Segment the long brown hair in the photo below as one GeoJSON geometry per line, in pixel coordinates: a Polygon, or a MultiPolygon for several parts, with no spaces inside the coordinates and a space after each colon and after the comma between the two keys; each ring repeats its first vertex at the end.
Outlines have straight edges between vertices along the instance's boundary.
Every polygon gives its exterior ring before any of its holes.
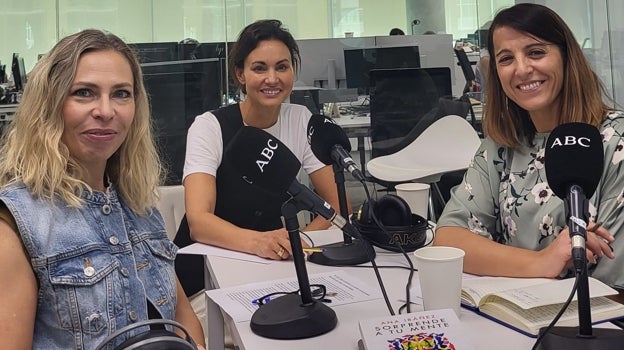
{"type": "Polygon", "coordinates": [[[508,27],[540,40],[556,45],[562,53],[564,77],[560,95],[561,99],[558,124],[569,122],[584,122],[598,127],[602,122],[609,108],[602,99],[607,96],[604,86],[589,64],[569,27],[554,11],[542,5],[522,3],[500,11],[493,20],[488,35],[488,50],[492,57],[489,61],[485,114],[483,122],[484,132],[497,143],[505,146],[518,147],[524,141],[532,143],[536,131],[527,111],[520,107],[506,96],[497,73],[493,35],[497,28],[508,27]]]}

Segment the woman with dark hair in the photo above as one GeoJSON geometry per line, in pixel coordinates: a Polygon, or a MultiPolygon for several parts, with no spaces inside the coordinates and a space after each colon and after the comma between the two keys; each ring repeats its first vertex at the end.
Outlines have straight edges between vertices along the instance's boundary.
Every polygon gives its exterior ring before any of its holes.
{"type": "MultiPolygon", "coordinates": [[[[0,154],[0,335],[0,349],[94,349],[118,329],[152,318],[178,320],[200,345],[204,343],[202,328],[175,276],[174,261],[177,249],[168,239],[162,218],[155,206],[157,187],[161,179],[161,166],[152,137],[148,100],[138,60],[132,50],[117,36],[97,30],[88,29],[62,39],[37,62],[31,74],[15,118],[4,138],[0,154]]],[[[116,347],[133,335],[147,330],[147,325],[117,337],[111,344],[116,347]]]]}
{"type": "Polygon", "coordinates": [[[390,32],[389,31],[389,35],[405,35],[404,31],[399,28],[392,28],[390,32]]]}
{"type": "Polygon", "coordinates": [[[624,239],[614,239],[623,228],[622,214],[624,181],[623,160],[624,113],[609,108],[603,101],[605,91],[599,79],[588,63],[570,29],[556,13],[545,6],[523,3],[501,11],[495,17],[489,30],[488,50],[491,56],[488,68],[487,104],[483,123],[486,136],[466,174],[462,184],[456,187],[438,223],[434,244],[456,246],[466,251],[464,266],[466,272],[484,275],[520,277],[555,277],[565,273],[571,265],[571,246],[562,200],[554,196],[546,180],[544,165],[544,148],[550,132],[561,123],[582,122],[598,127],[603,139],[605,164],[598,189],[589,201],[590,222],[587,228],[587,255],[591,264],[590,273],[611,286],[624,288],[624,271],[620,254],[624,248],[624,239]]]}
{"type": "MultiPolygon", "coordinates": [[[[314,156],[308,143],[306,131],[311,112],[305,106],[283,103],[289,98],[300,62],[299,51],[296,41],[279,20],[259,20],[243,29],[231,50],[229,66],[236,83],[245,96],[242,102],[202,114],[196,118],[189,130],[183,181],[185,187],[186,219],[182,223],[178,235],[190,228],[190,237],[194,240],[271,259],[287,259],[292,254],[288,235],[281,221],[281,206],[286,198],[283,194],[270,194],[256,188],[243,190],[239,183],[241,179],[227,166],[222,166],[230,159],[224,159],[223,151],[236,132],[245,125],[253,126],[264,130],[281,140],[296,156],[309,176],[316,192],[334,207],[338,205],[338,196],[332,168],[323,164],[314,156]]],[[[331,223],[318,216],[304,230],[328,229],[331,223]]]]}

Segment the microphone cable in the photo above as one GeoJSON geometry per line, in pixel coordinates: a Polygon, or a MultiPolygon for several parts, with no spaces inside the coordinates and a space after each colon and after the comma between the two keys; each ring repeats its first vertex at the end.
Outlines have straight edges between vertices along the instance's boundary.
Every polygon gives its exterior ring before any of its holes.
{"type": "Polygon", "coordinates": [[[579,279],[580,274],[576,273],[575,276],[575,280],[569,296],[557,314],[548,326],[544,328],[543,332],[541,332],[533,346],[531,350],[536,350],[546,334],[553,328],[565,311],[569,306],[573,299],[573,298],[577,291],[579,279]]]}
{"type": "MultiPolygon", "coordinates": [[[[411,301],[410,292],[413,275],[415,270],[413,264],[411,260],[399,242],[395,240],[395,246],[398,247],[400,251],[405,258],[408,263],[410,270],[408,278],[405,289],[406,291],[406,308],[408,313],[412,312],[411,311],[411,301]]],[[[381,230],[389,237],[391,236],[385,227],[376,216],[373,210],[369,210],[372,218],[376,225],[378,225],[381,230]]],[[[369,198],[368,204],[369,202],[369,206],[371,202],[369,198]]],[[[394,315],[394,313],[391,314],[394,315]]]]}
{"type": "MultiPolygon", "coordinates": [[[[390,313],[393,317],[395,314],[391,304],[384,284],[380,274],[379,269],[375,261],[375,257],[371,255],[368,249],[367,254],[371,263],[374,272],[382,293],[383,298],[390,313]]],[[[371,198],[370,193],[365,183],[362,184],[364,188],[367,200],[367,203],[371,204],[371,198]]],[[[370,242],[362,236],[362,240],[372,246],[371,242],[370,242]]],[[[372,212],[372,216],[376,222],[377,220],[372,212]]],[[[412,270],[409,275],[413,274],[412,270]]],[[[385,231],[385,227],[383,230],[385,231]]]]}
{"type": "MultiPolygon", "coordinates": [[[[414,269],[413,263],[402,247],[399,242],[395,242],[395,244],[399,249],[407,261],[409,266],[409,274],[405,289],[406,289],[406,303],[407,313],[411,312],[411,301],[410,292],[414,269]]],[[[395,313],[391,305],[376,263],[373,256],[371,259],[371,264],[373,267],[385,301],[391,315],[394,317],[395,313]]],[[[371,217],[375,223],[389,238],[391,236],[385,227],[376,216],[373,209],[369,207],[369,213],[371,213],[371,217]]],[[[368,205],[372,205],[370,193],[365,183],[363,183],[363,187],[364,187],[368,205]]]]}

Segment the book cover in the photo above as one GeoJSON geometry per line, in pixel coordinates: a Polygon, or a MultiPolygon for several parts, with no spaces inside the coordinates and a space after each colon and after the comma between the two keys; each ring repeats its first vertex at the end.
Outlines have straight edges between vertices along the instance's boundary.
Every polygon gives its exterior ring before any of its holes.
{"type": "Polygon", "coordinates": [[[466,350],[477,349],[469,335],[464,329],[460,321],[452,309],[441,309],[437,310],[416,312],[363,320],[359,322],[360,333],[362,338],[361,344],[365,350],[404,350],[409,349],[438,350],[466,350]]]}

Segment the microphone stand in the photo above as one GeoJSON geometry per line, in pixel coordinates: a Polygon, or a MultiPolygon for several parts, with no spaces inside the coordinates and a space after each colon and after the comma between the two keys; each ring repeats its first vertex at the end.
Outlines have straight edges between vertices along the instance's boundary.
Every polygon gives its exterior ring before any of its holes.
{"type": "MultiPolygon", "coordinates": [[[[368,262],[375,257],[375,252],[371,245],[362,240],[353,240],[351,236],[343,233],[344,241],[321,246],[325,251],[312,253],[308,258],[309,261],[322,265],[333,266],[345,266],[356,265],[368,262]]],[[[345,218],[349,218],[347,199],[346,195],[344,171],[342,167],[334,162],[333,167],[338,193],[340,215],[345,218]]]]}
{"type": "Polygon", "coordinates": [[[276,339],[298,339],[309,338],[329,332],[338,324],[335,311],[323,303],[315,300],[312,296],[306,267],[304,254],[299,233],[299,225],[297,215],[300,209],[296,200],[292,198],[283,204],[281,209],[291,246],[299,288],[299,294],[287,294],[262,305],[253,313],[250,325],[253,332],[264,337],[276,339]]]}
{"type": "Polygon", "coordinates": [[[540,330],[541,343],[537,349],[546,350],[554,349],[581,350],[616,349],[624,345],[624,329],[608,329],[600,328],[592,329],[588,272],[585,244],[586,240],[586,228],[580,225],[573,219],[574,213],[583,213],[583,220],[587,223],[588,213],[588,201],[580,186],[574,185],[570,187],[569,194],[564,202],[567,213],[573,213],[573,215],[567,214],[569,233],[573,243],[572,253],[576,275],[578,279],[577,290],[577,303],[579,323],[579,327],[553,327],[548,333],[544,333],[545,327],[540,330]],[[575,243],[582,244],[582,248],[577,247],[575,243]],[[582,203],[582,208],[577,207],[578,203],[582,203]]]}

